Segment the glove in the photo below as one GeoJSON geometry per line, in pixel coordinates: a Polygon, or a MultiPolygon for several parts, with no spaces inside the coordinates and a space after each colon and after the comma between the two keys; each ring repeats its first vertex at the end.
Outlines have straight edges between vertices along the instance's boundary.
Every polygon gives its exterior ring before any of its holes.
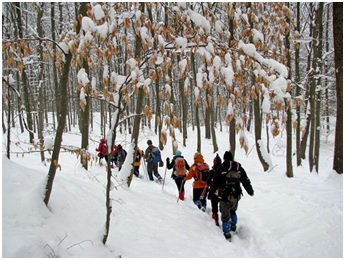
{"type": "Polygon", "coordinates": [[[254,196],[254,191],[248,194],[251,196],[254,196]]]}
{"type": "Polygon", "coordinates": [[[170,158],[168,156],[166,159],[166,163],[169,164],[170,164],[170,158]]]}
{"type": "Polygon", "coordinates": [[[171,177],[174,181],[177,177],[175,174],[172,174],[171,177]]]}

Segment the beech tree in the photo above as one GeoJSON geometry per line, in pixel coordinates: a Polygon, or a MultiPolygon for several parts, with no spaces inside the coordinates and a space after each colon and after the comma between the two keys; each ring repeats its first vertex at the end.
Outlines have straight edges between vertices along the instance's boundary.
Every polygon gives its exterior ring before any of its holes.
{"type": "Polygon", "coordinates": [[[338,174],[343,174],[343,3],[333,3],[333,25],[334,45],[335,53],[334,57],[335,61],[336,77],[337,105],[337,113],[335,141],[333,168],[338,174]]]}

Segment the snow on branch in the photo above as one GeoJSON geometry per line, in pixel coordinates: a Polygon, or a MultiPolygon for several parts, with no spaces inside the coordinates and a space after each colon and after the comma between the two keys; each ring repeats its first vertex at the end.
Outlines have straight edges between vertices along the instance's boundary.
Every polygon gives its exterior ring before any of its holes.
{"type": "Polygon", "coordinates": [[[288,76],[288,70],[285,65],[282,64],[273,59],[267,59],[263,57],[256,51],[256,47],[252,44],[246,44],[241,40],[240,39],[238,47],[247,55],[253,58],[258,62],[263,65],[267,66],[270,70],[274,71],[280,75],[278,76],[281,76],[287,78],[288,76]]]}

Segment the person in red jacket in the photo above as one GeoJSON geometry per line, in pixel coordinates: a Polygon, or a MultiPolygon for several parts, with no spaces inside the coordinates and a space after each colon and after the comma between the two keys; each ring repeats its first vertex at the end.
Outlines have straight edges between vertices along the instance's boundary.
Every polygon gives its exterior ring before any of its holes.
{"type": "Polygon", "coordinates": [[[102,158],[105,158],[106,161],[108,161],[107,154],[108,154],[107,149],[106,141],[105,139],[101,139],[98,148],[96,148],[96,150],[98,153],[99,151],[98,156],[100,159],[99,158],[99,163],[101,163],[102,158]]]}
{"type": "Polygon", "coordinates": [[[200,178],[200,174],[198,168],[198,166],[205,163],[203,157],[202,153],[197,152],[194,156],[194,164],[190,166],[187,176],[182,180],[186,181],[192,179],[190,178],[194,178],[193,187],[193,201],[198,207],[200,209],[205,212],[206,210],[207,187],[207,183],[200,178]]]}
{"type": "Polygon", "coordinates": [[[116,166],[117,158],[117,152],[118,148],[116,144],[114,144],[112,153],[111,162],[111,168],[115,167],[114,166],[114,162],[116,166]]]}

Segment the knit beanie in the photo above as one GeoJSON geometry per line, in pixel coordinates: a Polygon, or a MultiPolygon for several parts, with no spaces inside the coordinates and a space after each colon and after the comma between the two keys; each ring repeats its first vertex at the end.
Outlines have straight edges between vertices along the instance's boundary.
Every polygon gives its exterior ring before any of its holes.
{"type": "Polygon", "coordinates": [[[230,151],[226,151],[223,156],[223,159],[227,161],[233,161],[233,156],[231,152],[230,151]]]}
{"type": "Polygon", "coordinates": [[[217,166],[221,164],[221,159],[219,155],[218,156],[218,152],[217,154],[213,161],[213,166],[217,167],[217,166]]]}
{"type": "Polygon", "coordinates": [[[180,150],[177,150],[175,154],[177,156],[181,156],[182,154],[180,150]]]}

